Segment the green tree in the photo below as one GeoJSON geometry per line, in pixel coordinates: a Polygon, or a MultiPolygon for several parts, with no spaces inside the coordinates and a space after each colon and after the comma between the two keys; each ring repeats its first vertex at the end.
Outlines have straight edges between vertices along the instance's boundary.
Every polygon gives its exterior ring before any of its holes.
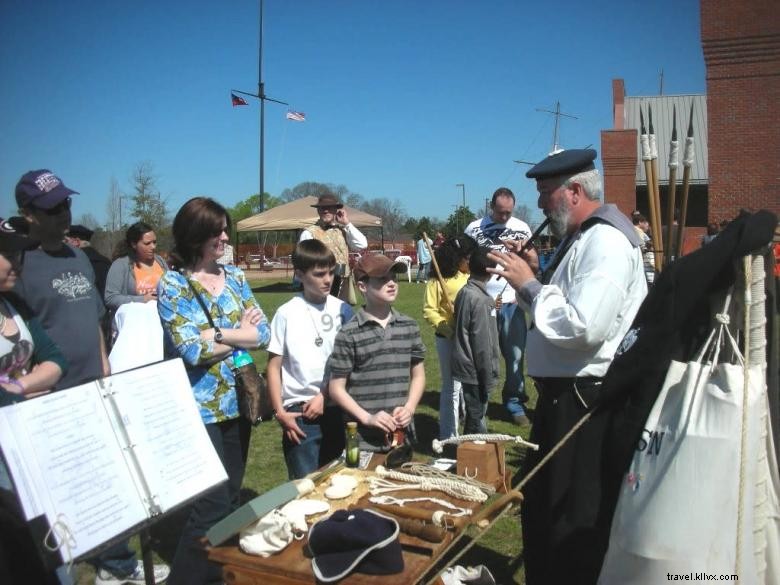
{"type": "Polygon", "coordinates": [[[472,212],[468,206],[458,206],[454,212],[449,216],[442,231],[443,231],[446,236],[450,237],[458,235],[462,233],[467,225],[476,218],[476,215],[472,212]]]}
{"type": "Polygon", "coordinates": [[[167,227],[169,223],[166,202],[162,197],[157,185],[158,177],[154,172],[153,164],[149,161],[144,161],[136,165],[131,177],[132,192],[130,196],[133,207],[131,213],[138,221],[142,221],[152,226],[157,230],[167,227]]]}
{"type": "MultiPolygon", "coordinates": [[[[231,218],[234,232],[231,236],[231,240],[237,244],[255,241],[256,237],[248,233],[241,233],[236,231],[236,226],[239,221],[260,213],[260,198],[259,194],[253,194],[246,198],[227,210],[231,218]]],[[[266,192],[263,198],[264,212],[283,203],[281,198],[273,196],[266,192]]]]}

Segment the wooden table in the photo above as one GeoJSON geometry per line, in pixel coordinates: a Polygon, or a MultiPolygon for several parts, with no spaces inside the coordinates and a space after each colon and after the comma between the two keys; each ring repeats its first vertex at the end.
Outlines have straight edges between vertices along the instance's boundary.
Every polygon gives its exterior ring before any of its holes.
{"type": "MultiPolygon", "coordinates": [[[[308,541],[305,539],[293,542],[281,552],[267,558],[245,554],[235,544],[210,548],[208,552],[209,559],[223,565],[223,578],[227,585],[266,585],[270,583],[286,585],[296,585],[316,582],[311,563],[311,558],[305,546],[308,541]]],[[[465,532],[465,528],[458,531],[449,530],[441,543],[431,543],[401,532],[399,536],[403,551],[404,569],[402,573],[383,576],[354,573],[338,582],[350,585],[406,585],[423,582],[431,568],[445,557],[465,532]]],[[[415,490],[407,490],[393,495],[406,498],[428,496],[446,499],[461,507],[470,508],[477,514],[482,508],[482,504],[454,499],[439,492],[423,492],[415,490]]],[[[367,495],[359,500],[355,507],[372,508],[367,495]]],[[[491,520],[500,513],[503,506],[496,508],[489,506],[495,510],[485,518],[491,520]]],[[[435,510],[436,506],[426,502],[415,506],[435,510]]]]}

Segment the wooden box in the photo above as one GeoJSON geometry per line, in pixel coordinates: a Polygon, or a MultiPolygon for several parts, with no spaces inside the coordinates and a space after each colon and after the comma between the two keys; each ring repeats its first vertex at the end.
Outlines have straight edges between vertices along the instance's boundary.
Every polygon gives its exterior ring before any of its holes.
{"type": "Polygon", "coordinates": [[[490,442],[467,442],[458,445],[457,452],[457,462],[456,471],[458,475],[475,479],[494,486],[499,489],[504,485],[505,463],[505,453],[503,444],[490,442]]]}

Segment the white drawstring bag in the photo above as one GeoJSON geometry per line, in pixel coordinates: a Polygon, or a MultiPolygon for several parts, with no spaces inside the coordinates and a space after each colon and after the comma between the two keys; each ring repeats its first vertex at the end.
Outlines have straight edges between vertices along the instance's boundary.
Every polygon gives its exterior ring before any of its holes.
{"type": "Polygon", "coordinates": [[[660,393],[650,413],[629,470],[624,479],[612,523],[609,545],[599,580],[602,585],[653,584],[667,582],[667,574],[735,575],[739,548],[740,583],[757,583],[752,533],[757,451],[764,436],[760,431],[760,401],[766,401],[764,372],[761,366],[750,366],[746,414],[744,418],[745,448],[741,482],[740,456],[742,447],[743,415],[744,363],[736,343],[727,327],[729,295],[723,313],[717,315],[718,323],[693,362],[672,362],[660,393]],[[722,342],[727,342],[737,363],[717,363],[722,342]],[[738,520],[741,516],[742,531],[738,544],[738,520]]]}

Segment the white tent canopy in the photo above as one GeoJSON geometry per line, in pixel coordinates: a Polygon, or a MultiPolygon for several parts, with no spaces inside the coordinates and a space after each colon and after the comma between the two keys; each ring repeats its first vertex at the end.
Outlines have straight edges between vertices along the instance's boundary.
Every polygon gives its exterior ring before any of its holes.
{"type": "MultiPolygon", "coordinates": [[[[237,232],[295,230],[307,228],[316,222],[319,218],[317,211],[312,205],[316,204],[318,197],[308,196],[274,208],[239,221],[237,227],[237,232]]],[[[345,206],[350,222],[357,227],[382,227],[382,218],[345,206]]]]}

